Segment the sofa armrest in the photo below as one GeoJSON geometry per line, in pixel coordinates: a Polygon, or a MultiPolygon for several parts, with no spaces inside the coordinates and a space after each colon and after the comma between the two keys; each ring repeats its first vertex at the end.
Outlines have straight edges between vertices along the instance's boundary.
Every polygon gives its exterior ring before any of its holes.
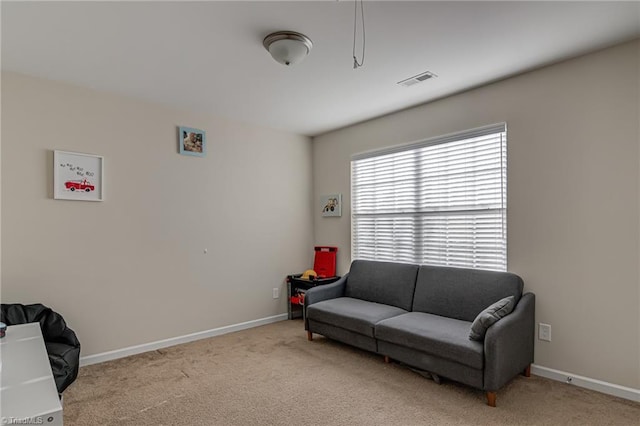
{"type": "Polygon", "coordinates": [[[488,328],[484,342],[485,367],[484,372],[484,390],[492,392],[497,390],[518,374],[533,362],[534,352],[535,318],[535,294],[526,292],[522,297],[512,313],[503,318],[488,328]]]}
{"type": "Polygon", "coordinates": [[[305,308],[312,304],[325,300],[341,297],[343,297],[345,293],[346,283],[348,276],[348,272],[337,281],[333,283],[314,287],[306,291],[304,301],[305,308]]]}
{"type": "MultiPolygon", "coordinates": [[[[304,301],[304,309],[306,313],[307,307],[315,303],[344,296],[345,292],[346,284],[349,274],[347,273],[341,277],[338,281],[330,284],[317,286],[306,291],[304,301]]],[[[304,322],[305,320],[305,330],[308,330],[308,321],[305,314],[304,322]]]]}

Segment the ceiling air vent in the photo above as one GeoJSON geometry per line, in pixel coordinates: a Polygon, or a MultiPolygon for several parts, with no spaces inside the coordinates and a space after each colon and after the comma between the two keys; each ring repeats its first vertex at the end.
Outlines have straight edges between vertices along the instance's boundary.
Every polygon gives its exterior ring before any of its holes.
{"type": "Polygon", "coordinates": [[[396,84],[398,84],[405,87],[413,86],[414,85],[435,77],[437,77],[437,75],[431,72],[427,71],[427,72],[422,73],[406,79],[401,81],[396,84]]]}

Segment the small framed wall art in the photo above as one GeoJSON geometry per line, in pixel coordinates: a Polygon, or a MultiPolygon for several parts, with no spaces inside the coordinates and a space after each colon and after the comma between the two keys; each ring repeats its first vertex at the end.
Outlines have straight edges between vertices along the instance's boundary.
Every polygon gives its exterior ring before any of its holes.
{"type": "Polygon", "coordinates": [[[341,211],[342,199],[341,194],[332,194],[330,195],[321,196],[322,217],[341,217],[341,211]]]}
{"type": "Polygon", "coordinates": [[[103,156],[55,150],[54,153],[54,192],[53,190],[54,199],[88,201],[103,201],[103,173],[104,161],[103,156]]]}
{"type": "Polygon", "coordinates": [[[206,135],[204,131],[198,129],[186,127],[179,127],[179,154],[203,157],[206,155],[206,135]]]}

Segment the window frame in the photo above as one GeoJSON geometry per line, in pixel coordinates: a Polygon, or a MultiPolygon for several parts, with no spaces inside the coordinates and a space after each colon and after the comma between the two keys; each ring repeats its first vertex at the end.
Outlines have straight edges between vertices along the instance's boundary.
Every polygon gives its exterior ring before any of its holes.
{"type": "MultiPolygon", "coordinates": [[[[387,147],[355,154],[351,158],[351,259],[363,259],[432,264],[437,265],[506,271],[508,263],[507,236],[507,122],[502,122],[463,131],[438,136],[415,142],[387,147]],[[497,141],[491,141],[499,151],[499,170],[492,173],[499,176],[499,194],[496,199],[495,192],[493,202],[485,208],[474,207],[470,209],[449,208],[435,213],[422,211],[418,208],[405,212],[394,212],[362,213],[358,211],[360,204],[354,189],[358,184],[354,169],[365,160],[387,156],[389,160],[405,154],[421,156],[420,151],[431,147],[465,141],[471,144],[486,136],[495,136],[497,141]],[[425,257],[423,248],[431,243],[423,228],[428,219],[423,219],[431,214],[443,216],[448,220],[466,214],[467,218],[457,218],[462,223],[471,223],[484,215],[492,230],[491,238],[496,239],[495,248],[481,261],[470,261],[478,257],[476,246],[467,252],[474,254],[465,260],[451,261],[431,258],[425,261],[429,256],[425,257]],[[385,217],[390,219],[404,217],[412,218],[414,222],[412,226],[414,241],[413,253],[405,254],[399,253],[397,257],[390,258],[383,256],[376,258],[377,254],[364,257],[360,254],[367,250],[356,246],[360,240],[357,236],[359,220],[366,217],[375,219],[385,217]],[[495,207],[497,199],[499,207],[495,207]],[[468,219],[473,216],[474,220],[468,219]],[[489,255],[493,256],[490,260],[489,255]]],[[[390,225],[384,228],[390,235],[398,235],[394,231],[400,225],[390,225]]],[[[421,181],[415,184],[423,188],[430,184],[421,181]]],[[[468,159],[475,160],[479,157],[477,153],[468,159]]],[[[412,167],[419,169],[423,165],[416,163],[412,167]]],[[[473,235],[480,234],[477,230],[465,235],[473,235]]],[[[460,148],[452,148],[463,152],[467,145],[460,148]]],[[[413,169],[407,173],[417,174],[424,177],[413,169]]],[[[422,206],[425,205],[415,200],[414,204],[422,206]]],[[[495,187],[495,175],[491,182],[495,187]]],[[[396,236],[391,236],[390,240],[395,241],[396,236]]],[[[422,196],[415,194],[415,199],[422,196]]],[[[374,230],[377,225],[370,225],[374,230]]],[[[441,229],[449,229],[448,225],[441,229]]],[[[368,252],[376,252],[374,248],[368,252]]],[[[492,161],[496,162],[494,154],[492,161]]],[[[449,246],[444,245],[444,251],[449,246]]],[[[387,246],[386,253],[390,252],[387,246]]]]}

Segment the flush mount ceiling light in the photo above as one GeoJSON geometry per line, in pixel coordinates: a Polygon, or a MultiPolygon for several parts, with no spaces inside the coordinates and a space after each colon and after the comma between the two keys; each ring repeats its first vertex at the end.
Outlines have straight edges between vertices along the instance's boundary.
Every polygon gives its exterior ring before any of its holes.
{"type": "Polygon", "coordinates": [[[291,31],[278,31],[266,36],[263,41],[264,46],[276,61],[287,66],[301,62],[308,54],[312,47],[312,41],[306,36],[300,33],[291,31]]]}

